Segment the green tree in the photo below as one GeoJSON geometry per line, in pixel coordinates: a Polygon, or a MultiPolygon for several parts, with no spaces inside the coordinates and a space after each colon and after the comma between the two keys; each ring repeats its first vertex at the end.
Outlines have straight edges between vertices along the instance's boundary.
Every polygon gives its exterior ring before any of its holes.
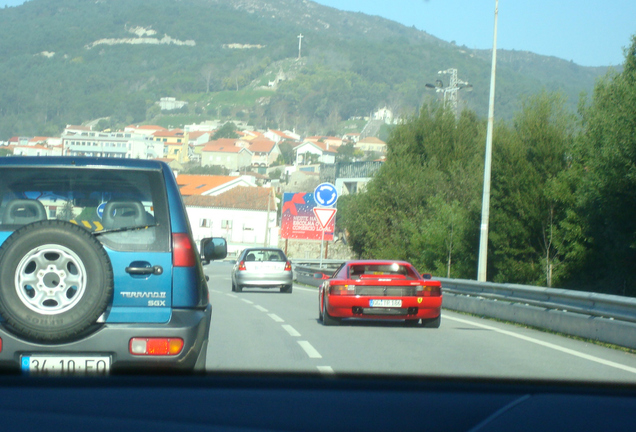
{"type": "Polygon", "coordinates": [[[289,142],[284,141],[279,144],[279,148],[281,152],[281,155],[279,155],[279,159],[282,157],[281,165],[288,165],[293,163],[294,157],[293,144],[289,142]]]}
{"type": "Polygon", "coordinates": [[[490,229],[489,237],[492,251],[489,268],[489,279],[502,282],[528,283],[549,286],[568,277],[562,264],[567,245],[559,224],[565,219],[567,196],[560,196],[557,192],[564,193],[568,191],[555,185],[560,174],[568,167],[568,157],[571,153],[574,134],[575,119],[565,108],[563,96],[544,92],[530,98],[523,103],[523,110],[515,116],[512,126],[499,125],[496,131],[494,143],[490,229]]]}
{"type": "Polygon", "coordinates": [[[239,136],[236,131],[237,131],[237,126],[232,122],[226,122],[222,127],[217,130],[211,139],[216,140],[222,138],[238,138],[239,136]]]}
{"type": "Polygon", "coordinates": [[[636,36],[632,36],[630,47],[625,52],[625,62],[621,73],[612,72],[597,82],[590,105],[581,108],[583,118],[582,125],[583,130],[577,150],[575,162],[579,176],[576,183],[577,203],[576,212],[584,222],[580,245],[591,252],[583,275],[587,285],[594,287],[603,286],[607,291],[618,294],[636,295],[636,217],[636,120],[636,36]]]}
{"type": "Polygon", "coordinates": [[[360,150],[355,148],[353,143],[348,143],[342,145],[338,147],[337,152],[337,162],[350,162],[358,160],[364,157],[364,153],[360,150]]]}

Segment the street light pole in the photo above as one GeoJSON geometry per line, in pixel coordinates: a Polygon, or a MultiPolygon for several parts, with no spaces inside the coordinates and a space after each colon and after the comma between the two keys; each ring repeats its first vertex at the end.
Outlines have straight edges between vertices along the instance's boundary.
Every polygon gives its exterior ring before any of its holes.
{"type": "Polygon", "coordinates": [[[491,73],[490,94],[488,116],[486,144],[482,206],[482,214],[480,230],[480,241],[478,263],[478,275],[477,280],[481,282],[485,282],[487,278],[487,261],[488,243],[491,176],[492,150],[492,143],[494,123],[495,76],[496,66],[497,21],[498,13],[498,0],[495,0],[494,31],[491,73]]]}

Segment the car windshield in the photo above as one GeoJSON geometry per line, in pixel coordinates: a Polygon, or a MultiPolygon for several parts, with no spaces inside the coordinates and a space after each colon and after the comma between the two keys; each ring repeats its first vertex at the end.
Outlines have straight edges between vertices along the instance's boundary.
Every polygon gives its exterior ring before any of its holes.
{"type": "Polygon", "coordinates": [[[284,0],[0,0],[0,370],[27,375],[204,372],[212,374],[270,373],[286,375],[444,378],[636,385],[636,2],[428,0],[424,1],[284,0]]]}

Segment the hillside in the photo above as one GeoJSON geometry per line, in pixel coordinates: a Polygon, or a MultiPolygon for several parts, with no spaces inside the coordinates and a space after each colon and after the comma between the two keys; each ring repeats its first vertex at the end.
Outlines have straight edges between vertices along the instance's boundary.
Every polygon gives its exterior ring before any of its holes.
{"type": "MultiPolygon", "coordinates": [[[[460,79],[474,84],[474,92],[461,93],[461,106],[474,110],[482,117],[486,115],[490,69],[489,52],[459,47],[428,34],[382,18],[340,11],[303,0],[32,0],[19,7],[0,9],[0,53],[0,140],[16,135],[55,135],[67,124],[78,124],[96,118],[109,118],[113,126],[159,120],[157,101],[165,95],[189,102],[177,120],[202,120],[218,116],[243,116],[259,127],[295,128],[310,133],[326,132],[351,116],[364,116],[385,105],[399,113],[411,113],[435,93],[425,88],[425,84],[440,78],[448,84],[448,76],[438,76],[438,71],[456,67],[460,79]],[[286,77],[274,86],[267,85],[281,73],[286,77]],[[301,59],[298,59],[299,34],[303,34],[301,59]]],[[[561,91],[568,97],[571,108],[575,109],[581,91],[591,92],[595,79],[605,72],[604,68],[586,68],[563,60],[522,52],[506,51],[499,54],[496,115],[510,119],[524,96],[544,89],[561,91]]]]}

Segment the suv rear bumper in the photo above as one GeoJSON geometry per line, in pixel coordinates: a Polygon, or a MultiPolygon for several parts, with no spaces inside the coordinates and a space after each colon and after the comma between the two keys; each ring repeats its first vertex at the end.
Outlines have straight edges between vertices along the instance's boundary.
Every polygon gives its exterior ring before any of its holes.
{"type": "Polygon", "coordinates": [[[103,354],[111,356],[111,373],[124,372],[146,373],[158,370],[204,370],[212,308],[209,304],[205,310],[183,309],[173,309],[171,318],[168,323],[148,324],[104,324],[96,331],[78,341],[58,344],[48,344],[26,341],[15,336],[0,323],[0,337],[2,341],[2,350],[0,354],[0,370],[19,372],[21,355],[34,354],[67,354],[71,355],[86,354],[103,354]],[[172,356],[143,356],[131,354],[129,350],[130,339],[134,337],[156,337],[169,338],[178,337],[184,339],[184,346],[180,354],[172,356]]]}

